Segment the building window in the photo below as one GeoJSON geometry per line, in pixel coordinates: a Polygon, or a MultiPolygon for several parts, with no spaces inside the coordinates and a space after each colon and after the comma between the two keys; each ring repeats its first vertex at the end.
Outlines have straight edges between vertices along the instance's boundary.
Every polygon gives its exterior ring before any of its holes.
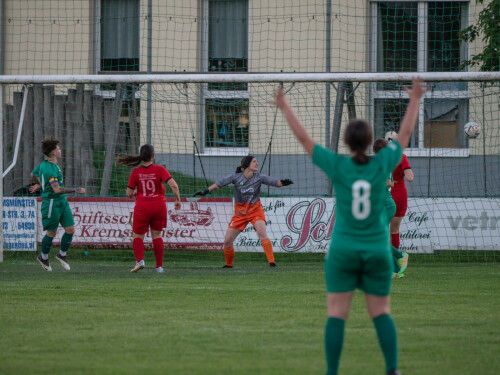
{"type": "MultiPolygon", "coordinates": [[[[467,16],[468,2],[454,1],[442,2],[392,1],[390,2],[372,2],[372,35],[375,40],[372,49],[372,70],[378,72],[446,72],[459,70],[460,61],[466,58],[466,46],[459,43],[458,32],[467,26],[467,16]]],[[[432,83],[432,89],[426,95],[420,109],[419,122],[412,135],[409,147],[416,150],[432,148],[459,149],[467,146],[462,130],[468,116],[468,92],[466,83],[452,82],[432,83]]],[[[407,96],[402,87],[410,82],[387,82],[372,85],[373,109],[373,122],[376,137],[383,137],[386,131],[397,131],[408,102],[407,96]]]]}
{"type": "MultiPolygon", "coordinates": [[[[204,49],[204,71],[213,72],[248,72],[248,13],[249,4],[248,0],[205,0],[204,5],[205,22],[204,49]]],[[[235,153],[244,153],[248,151],[249,131],[249,96],[247,83],[211,83],[203,86],[205,115],[203,119],[204,123],[204,140],[205,152],[217,154],[218,150],[225,150],[224,154],[231,150],[235,153]]]]}
{"type": "Polygon", "coordinates": [[[139,29],[140,25],[139,18],[140,12],[139,5],[139,0],[101,0],[100,13],[100,71],[139,71],[139,29]]]}

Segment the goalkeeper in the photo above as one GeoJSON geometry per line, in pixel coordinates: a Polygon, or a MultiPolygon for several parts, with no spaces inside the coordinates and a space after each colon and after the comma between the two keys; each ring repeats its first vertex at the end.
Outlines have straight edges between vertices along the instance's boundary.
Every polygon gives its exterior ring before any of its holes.
{"type": "Polygon", "coordinates": [[[225,186],[232,183],[235,189],[235,212],[229,224],[229,227],[225,235],[224,244],[224,248],[225,264],[223,268],[233,268],[234,250],[233,243],[236,238],[246,227],[249,222],[254,226],[268,260],[270,267],[276,267],[272,244],[267,235],[265,214],[260,199],[260,190],[262,184],[277,187],[287,186],[293,183],[290,179],[280,180],[258,173],[258,163],[255,157],[248,155],[241,160],[241,165],[236,168],[236,172],[223,178],[203,191],[197,191],[193,196],[204,196],[218,188],[225,186]]]}

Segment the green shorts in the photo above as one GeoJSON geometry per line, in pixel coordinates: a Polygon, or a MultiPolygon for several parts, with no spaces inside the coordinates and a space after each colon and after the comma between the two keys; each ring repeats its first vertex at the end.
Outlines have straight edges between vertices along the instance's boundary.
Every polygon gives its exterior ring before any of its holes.
{"type": "Polygon", "coordinates": [[[41,207],[43,230],[46,231],[56,231],[60,223],[62,227],[66,228],[75,225],[72,213],[67,198],[57,199],[52,199],[44,198],[41,207]]]}
{"type": "Polygon", "coordinates": [[[325,274],[327,293],[340,293],[352,291],[358,288],[368,294],[378,296],[389,296],[391,287],[393,268],[392,255],[389,248],[389,241],[370,243],[361,246],[349,247],[345,245],[349,242],[339,240],[332,240],[329,252],[325,261],[325,274]]]}

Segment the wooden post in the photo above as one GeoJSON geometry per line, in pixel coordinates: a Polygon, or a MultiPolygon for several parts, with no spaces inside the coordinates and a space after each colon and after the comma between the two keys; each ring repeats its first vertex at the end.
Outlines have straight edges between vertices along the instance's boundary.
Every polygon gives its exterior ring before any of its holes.
{"type": "MultiPolygon", "coordinates": [[[[58,139],[63,145],[63,147],[66,142],[65,137],[66,132],[65,130],[66,126],[65,113],[65,103],[68,98],[64,95],[55,95],[54,102],[54,138],[58,139]]],[[[64,177],[64,183],[67,184],[67,177],[65,171],[65,166],[66,156],[67,155],[63,154],[63,159],[59,165],[62,173],[64,177]]]]}
{"type": "Polygon", "coordinates": [[[23,159],[23,185],[30,184],[31,180],[30,173],[43,159],[43,155],[41,152],[40,144],[41,140],[34,139],[34,89],[26,85],[25,95],[28,95],[27,100],[24,118],[22,141],[23,145],[23,154],[21,154],[23,159]]]}
{"type": "Polygon", "coordinates": [[[330,147],[333,151],[338,152],[339,143],[341,127],[343,108],[344,103],[345,87],[345,82],[339,82],[337,89],[337,94],[334,113],[332,131],[330,145],[330,147]]]}
{"type": "Polygon", "coordinates": [[[76,90],[72,89],[68,89],[68,95],[67,100],[64,107],[66,130],[63,145],[64,173],[64,184],[69,187],[74,185],[74,151],[73,147],[74,137],[74,127],[72,121],[72,115],[71,115],[74,110],[74,105],[76,90]]]}
{"type": "Polygon", "coordinates": [[[130,120],[129,126],[130,134],[130,143],[129,151],[132,155],[138,152],[140,139],[140,135],[137,122],[137,102],[133,96],[130,102],[129,116],[130,120]]]}
{"type": "Polygon", "coordinates": [[[43,86],[43,117],[44,121],[43,136],[45,138],[50,137],[55,138],[54,119],[54,86],[43,86]]]}
{"type": "Polygon", "coordinates": [[[92,122],[93,116],[93,91],[89,90],[84,90],[83,113],[83,119],[84,141],[82,148],[82,153],[83,169],[82,173],[83,181],[83,186],[87,191],[88,195],[96,195],[96,181],[97,174],[93,162],[92,140],[93,136],[92,122]]]}
{"type": "MultiPolygon", "coordinates": [[[[4,147],[3,170],[5,171],[12,161],[13,151],[13,113],[14,109],[13,105],[5,104],[4,107],[4,147]]],[[[12,179],[12,174],[3,180],[4,182],[4,196],[11,196],[13,188],[12,179]]]]}
{"type": "Polygon", "coordinates": [[[355,99],[355,93],[352,82],[346,82],[346,99],[347,105],[349,122],[357,118],[356,114],[355,99]]]}
{"type": "Polygon", "coordinates": [[[54,109],[53,122],[54,120],[53,134],[54,138],[58,139],[62,142],[64,139],[64,130],[65,125],[64,104],[66,100],[66,96],[62,95],[56,95],[54,99],[54,109]]]}
{"type": "Polygon", "coordinates": [[[105,105],[105,112],[112,112],[105,117],[106,120],[105,125],[105,133],[106,155],[105,164],[102,178],[100,196],[108,196],[115,155],[117,135],[119,127],[119,121],[124,95],[124,89],[123,84],[117,84],[116,88],[115,97],[111,109],[105,105]]]}
{"type": "Polygon", "coordinates": [[[93,127],[93,146],[94,150],[99,150],[103,147],[104,139],[103,116],[103,98],[97,95],[93,97],[93,122],[94,126],[93,127]]]}
{"type": "MultiPolygon", "coordinates": [[[[39,83],[33,86],[33,92],[34,108],[27,106],[26,111],[26,115],[31,112],[34,119],[33,128],[34,126],[34,143],[39,145],[43,139],[43,92],[42,87],[39,83]],[[28,109],[31,108],[31,110],[28,109]]],[[[34,155],[34,165],[40,164],[44,159],[42,152],[36,152],[34,155]]],[[[39,148],[40,151],[40,145],[39,148]]]]}
{"type": "Polygon", "coordinates": [[[83,127],[83,96],[84,84],[77,84],[74,100],[74,107],[70,117],[72,119],[71,123],[74,128],[74,136],[72,145],[74,152],[74,179],[73,184],[76,186],[83,186],[83,179],[82,170],[83,166],[82,153],[84,138],[88,134],[84,134],[83,127]]]}

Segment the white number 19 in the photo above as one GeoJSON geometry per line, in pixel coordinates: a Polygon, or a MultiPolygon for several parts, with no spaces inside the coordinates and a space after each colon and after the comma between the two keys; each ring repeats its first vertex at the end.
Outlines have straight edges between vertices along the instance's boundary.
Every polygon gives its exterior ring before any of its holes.
{"type": "Polygon", "coordinates": [[[370,196],[371,190],[371,186],[369,182],[365,180],[356,180],[352,186],[352,214],[355,218],[359,220],[363,220],[367,218],[370,214],[371,208],[370,196]]]}

